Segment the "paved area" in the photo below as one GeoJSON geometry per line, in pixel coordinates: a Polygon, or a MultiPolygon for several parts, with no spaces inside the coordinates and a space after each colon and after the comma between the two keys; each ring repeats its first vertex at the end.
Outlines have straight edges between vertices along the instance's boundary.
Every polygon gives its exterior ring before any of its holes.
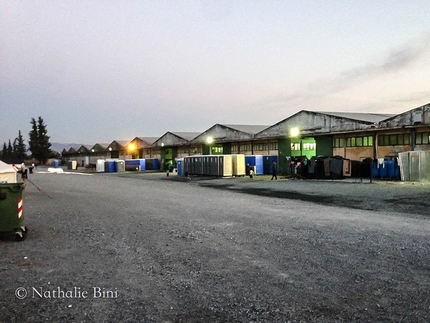
{"type": "Polygon", "coordinates": [[[74,172],[70,174],[50,174],[39,172],[29,177],[36,186],[30,184],[24,193],[26,225],[30,228],[27,240],[14,243],[7,234],[0,235],[1,258],[0,263],[0,322],[301,322],[428,322],[430,317],[430,220],[428,212],[429,186],[420,184],[335,182],[251,179],[247,178],[225,179],[193,178],[189,181],[162,173],[140,174],[91,174],[74,172]]]}

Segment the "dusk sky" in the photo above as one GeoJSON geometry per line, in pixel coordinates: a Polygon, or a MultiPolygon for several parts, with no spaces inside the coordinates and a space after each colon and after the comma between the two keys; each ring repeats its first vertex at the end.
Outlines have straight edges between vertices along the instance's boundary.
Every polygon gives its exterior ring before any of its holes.
{"type": "Polygon", "coordinates": [[[52,142],[92,144],[132,139],[137,136],[160,136],[169,131],[204,131],[216,123],[237,124],[273,124],[301,110],[388,113],[396,114],[430,103],[430,0],[372,0],[270,1],[266,0],[162,1],[96,1],[71,1],[3,0],[0,4],[0,144],[18,136],[19,129],[27,141],[31,118],[43,117],[52,142]]]}

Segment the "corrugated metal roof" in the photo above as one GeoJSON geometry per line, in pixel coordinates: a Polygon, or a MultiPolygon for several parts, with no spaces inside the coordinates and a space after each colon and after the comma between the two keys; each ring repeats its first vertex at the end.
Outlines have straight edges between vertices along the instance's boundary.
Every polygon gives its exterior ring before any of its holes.
{"type": "Polygon", "coordinates": [[[135,137],[151,145],[158,139],[160,138],[158,137],[135,137]]]}
{"type": "Polygon", "coordinates": [[[391,117],[395,115],[391,114],[387,114],[365,113],[343,112],[335,112],[315,111],[310,111],[312,112],[322,114],[329,115],[341,118],[346,118],[359,121],[369,122],[373,123],[377,123],[383,120],[391,117]]]}
{"type": "Polygon", "coordinates": [[[122,146],[127,146],[127,144],[131,141],[121,140],[114,140],[112,143],[114,142],[122,146]]]}
{"type": "Polygon", "coordinates": [[[202,133],[200,132],[171,132],[170,130],[170,133],[176,136],[186,140],[189,141],[193,139],[202,133]]]}
{"type": "Polygon", "coordinates": [[[91,148],[91,149],[95,147],[97,145],[98,145],[105,149],[106,148],[111,144],[109,143],[98,143],[94,144],[91,148]]]}
{"type": "Polygon", "coordinates": [[[243,132],[251,134],[255,134],[269,127],[271,125],[245,125],[227,124],[220,124],[218,125],[230,128],[243,132]]]}

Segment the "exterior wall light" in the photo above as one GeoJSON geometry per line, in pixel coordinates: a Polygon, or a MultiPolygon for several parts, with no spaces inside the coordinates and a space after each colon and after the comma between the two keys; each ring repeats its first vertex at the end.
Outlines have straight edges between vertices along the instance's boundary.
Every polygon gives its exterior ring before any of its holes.
{"type": "Polygon", "coordinates": [[[290,131],[290,137],[298,137],[300,133],[300,132],[299,128],[295,127],[293,128],[291,128],[290,131]]]}

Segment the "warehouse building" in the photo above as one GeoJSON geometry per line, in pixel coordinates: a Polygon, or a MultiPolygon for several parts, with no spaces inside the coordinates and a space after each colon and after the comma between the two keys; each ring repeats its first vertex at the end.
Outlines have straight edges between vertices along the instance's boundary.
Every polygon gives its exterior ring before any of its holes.
{"type": "Polygon", "coordinates": [[[278,155],[279,172],[288,174],[290,170],[290,161],[296,158],[309,159],[318,156],[338,156],[349,160],[379,159],[389,156],[396,156],[400,153],[410,151],[430,150],[430,103],[397,115],[372,113],[320,112],[303,110],[273,125],[245,125],[217,124],[202,132],[167,132],[159,138],[149,137],[137,137],[129,141],[114,141],[106,147],[96,144],[90,149],[86,146],[79,149],[72,148],[63,151],[64,160],[76,159],[83,154],[90,154],[90,160],[97,154],[98,158],[104,155],[109,158],[158,158],[162,169],[168,168],[175,163],[175,159],[186,156],[199,155],[241,154],[250,155],[278,155]]]}
{"type": "Polygon", "coordinates": [[[193,145],[201,147],[202,154],[205,155],[239,154],[253,154],[253,143],[255,134],[269,126],[265,125],[243,125],[221,124],[216,124],[200,134],[191,141],[193,145]]]}
{"type": "MultiPolygon", "coordinates": [[[[268,128],[256,134],[255,139],[268,139],[277,140],[278,146],[278,151],[279,171],[282,173],[290,173],[290,161],[295,158],[310,158],[318,156],[329,156],[338,155],[333,146],[334,138],[334,134],[354,133],[375,127],[378,122],[392,115],[376,114],[354,113],[317,112],[309,111],[300,111],[292,116],[283,120],[268,128]]],[[[348,156],[342,156],[345,158],[351,158],[348,156]]],[[[371,154],[365,157],[371,157],[371,154]]]]}
{"type": "Polygon", "coordinates": [[[122,156],[122,159],[131,159],[154,158],[160,158],[160,153],[157,149],[153,148],[153,143],[159,138],[155,137],[136,137],[126,144],[126,150],[122,156]]]}
{"type": "Polygon", "coordinates": [[[161,165],[162,170],[169,169],[175,166],[176,162],[174,161],[178,158],[181,158],[185,156],[191,156],[197,154],[201,154],[201,146],[190,142],[201,133],[197,132],[172,132],[168,131],[163,135],[155,140],[152,146],[152,149],[159,149],[159,153],[161,165]]]}

